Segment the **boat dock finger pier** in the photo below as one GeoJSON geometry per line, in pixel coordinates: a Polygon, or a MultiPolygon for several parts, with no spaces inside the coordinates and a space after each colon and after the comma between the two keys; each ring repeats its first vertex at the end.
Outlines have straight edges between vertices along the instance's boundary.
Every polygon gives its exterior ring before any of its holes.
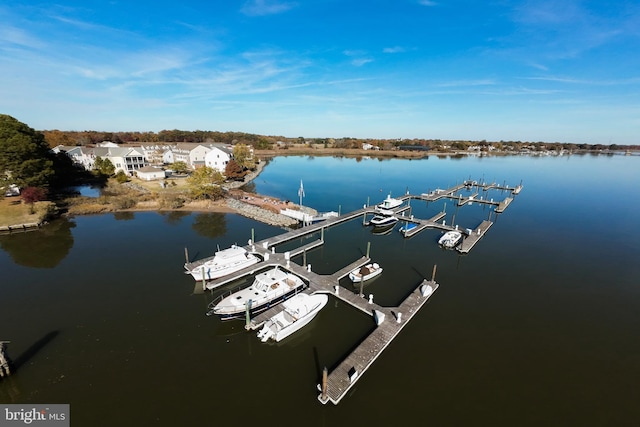
{"type": "MultiPolygon", "coordinates": [[[[327,219],[321,223],[310,224],[258,242],[251,241],[244,248],[249,252],[259,255],[262,261],[219,279],[202,282],[204,289],[212,290],[241,278],[272,267],[279,267],[300,277],[308,286],[301,292],[329,294],[373,317],[377,327],[329,373],[325,368],[318,389],[321,394],[317,397],[321,403],[331,402],[337,405],[358,380],[389,345],[405,326],[420,310],[439,287],[435,280],[435,266],[430,280],[425,279],[396,307],[384,307],[375,303],[372,295],[366,296],[340,286],[339,282],[352,271],[370,262],[368,246],[366,255],[352,262],[333,274],[323,275],[313,272],[311,266],[306,263],[306,252],[324,244],[324,229],[362,216],[365,225],[367,215],[381,212],[374,206],[364,205],[362,209],[327,219]],[[321,238],[286,252],[276,252],[276,246],[318,232],[321,238]],[[291,258],[303,254],[302,265],[292,262],[291,258]]],[[[476,186],[478,190],[497,189],[510,191],[512,195],[518,194],[523,186],[513,187],[480,184],[467,181],[446,190],[435,190],[426,194],[416,195],[407,194],[398,198],[404,202],[413,199],[434,201],[444,197],[461,200],[456,194],[459,190],[476,186]]],[[[403,214],[397,218],[418,225],[405,233],[406,238],[428,228],[434,228],[450,231],[458,228],[438,222],[444,218],[445,212],[440,212],[428,220],[404,215],[409,206],[399,206],[391,210],[393,215],[403,214]]],[[[468,253],[489,229],[493,223],[485,219],[475,230],[468,229],[461,231],[465,237],[457,248],[460,253],[468,253]]],[[[259,329],[264,323],[282,309],[277,304],[251,318],[247,312],[246,330],[259,329]]],[[[504,210],[514,198],[508,197],[503,202],[482,201],[504,210]]],[[[188,269],[199,268],[207,259],[185,264],[188,269]]],[[[476,201],[477,191],[470,200],[476,201]]]]}

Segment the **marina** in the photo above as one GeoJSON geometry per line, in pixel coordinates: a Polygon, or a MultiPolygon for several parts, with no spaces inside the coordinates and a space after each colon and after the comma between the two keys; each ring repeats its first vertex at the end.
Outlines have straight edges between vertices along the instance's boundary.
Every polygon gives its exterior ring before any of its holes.
{"type": "MultiPolygon", "coordinates": [[[[274,241],[288,230],[234,213],[188,212],[134,212],[127,216],[108,214],[81,216],[30,232],[1,236],[2,296],[0,315],[14,368],[0,383],[0,400],[6,403],[70,402],[75,422],[81,425],[199,425],[214,417],[217,423],[237,423],[275,425],[298,419],[311,426],[416,423],[416,408],[421,408],[432,425],[472,425],[480,421],[496,426],[578,424],[594,426],[606,421],[631,426],[640,415],[633,380],[639,373],[637,362],[638,308],[638,231],[628,202],[637,170],[638,156],[587,156],[535,157],[431,158],[419,161],[331,158],[277,157],[255,181],[255,192],[295,200],[300,178],[304,179],[307,204],[321,211],[350,212],[381,202],[390,191],[394,197],[454,186],[456,178],[495,176],[517,184],[523,178],[526,188],[496,220],[493,205],[474,203],[457,208],[456,195],[431,203],[413,199],[405,217],[428,219],[445,210],[446,224],[474,230],[486,218],[495,222],[468,255],[440,248],[437,243],[444,230],[428,228],[406,239],[398,230],[406,221],[401,218],[389,235],[373,235],[359,216],[324,231],[295,239],[274,247],[277,253],[291,252],[290,261],[321,275],[334,274],[364,257],[370,240],[370,262],[379,262],[385,272],[361,286],[340,278],[340,295],[364,303],[372,293],[375,305],[397,308],[437,266],[436,282],[442,285],[365,371],[346,358],[370,335],[397,324],[393,316],[377,326],[373,316],[327,293],[328,303],[309,324],[280,342],[261,343],[255,334],[260,330],[245,331],[245,320],[223,321],[205,315],[208,303],[220,293],[251,283],[251,276],[208,293],[184,271],[185,245],[194,261],[235,244],[246,245],[249,239],[274,241]],[[349,371],[356,366],[358,379],[336,405],[319,403],[324,366],[327,370],[327,394],[340,376],[350,385],[349,371]],[[261,401],[273,396],[288,405],[286,414],[270,405],[268,410],[246,410],[250,395],[261,401]],[[159,366],[171,369],[170,379],[159,381],[159,366]],[[602,202],[594,205],[592,194],[604,194],[602,202]],[[108,410],[105,401],[117,405],[117,412],[108,410]],[[293,254],[314,241],[318,246],[293,254]]],[[[491,190],[488,196],[500,200],[514,195],[491,190]]],[[[462,188],[463,197],[475,193],[462,188]]]]}
{"type": "MultiPolygon", "coordinates": [[[[330,372],[325,370],[322,382],[318,387],[321,393],[318,398],[321,403],[333,402],[336,406],[382,352],[424,305],[439,285],[435,280],[436,268],[434,264],[431,280],[424,278],[399,305],[391,307],[381,306],[374,302],[374,294],[365,296],[362,291],[363,280],[359,280],[360,288],[359,294],[340,286],[339,280],[349,275],[353,282],[353,273],[366,265],[383,270],[376,264],[371,264],[368,244],[366,256],[356,260],[332,274],[316,274],[304,256],[302,265],[292,262],[292,258],[324,244],[324,229],[363,216],[363,226],[377,224],[366,219],[371,214],[381,222],[386,218],[394,218],[393,224],[401,220],[418,225],[404,231],[404,237],[410,237],[427,228],[434,228],[458,235],[455,245],[460,253],[469,253],[494,223],[485,219],[475,230],[458,231],[458,227],[438,222],[446,215],[442,211],[427,220],[404,215],[411,209],[411,200],[435,201],[443,197],[462,200],[456,193],[460,190],[474,187],[478,190],[467,201],[471,200],[486,188],[495,188],[519,193],[522,187],[500,187],[495,184],[485,185],[465,182],[445,190],[436,190],[427,194],[415,195],[408,194],[397,198],[387,197],[380,205],[368,206],[345,214],[332,217],[320,223],[303,225],[299,228],[255,243],[252,238],[243,249],[248,253],[257,255],[262,261],[221,278],[209,281],[202,279],[203,289],[211,290],[263,270],[255,279],[268,276],[273,269],[281,269],[283,273],[304,281],[305,285],[289,292],[282,300],[295,297],[299,292],[312,295],[320,293],[330,295],[373,317],[377,326],[351,353],[330,372]],[[320,239],[286,252],[276,252],[277,245],[318,232],[322,235],[320,239]]],[[[255,313],[250,296],[256,283],[251,288],[223,294],[209,304],[210,311],[206,314],[219,314],[221,301],[232,301],[245,307],[245,329],[252,330],[263,328],[258,337],[266,340],[273,332],[264,328],[265,323],[272,325],[277,316],[283,316],[283,310],[275,300],[273,304],[262,305],[259,313],[255,313]]],[[[210,261],[209,257],[194,263],[186,263],[185,268],[193,270],[210,261]]],[[[491,205],[499,206],[500,202],[489,201],[491,205]]],[[[236,307],[232,317],[239,317],[236,307]]],[[[256,290],[256,298],[262,298],[256,290]]]]}

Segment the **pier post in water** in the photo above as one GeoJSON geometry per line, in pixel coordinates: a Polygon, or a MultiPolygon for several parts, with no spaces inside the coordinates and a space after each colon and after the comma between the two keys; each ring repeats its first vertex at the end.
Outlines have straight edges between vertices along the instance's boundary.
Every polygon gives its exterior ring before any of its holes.
{"type": "Polygon", "coordinates": [[[250,329],[250,321],[251,323],[250,316],[250,312],[252,301],[253,300],[249,299],[246,304],[246,320],[245,329],[248,330],[250,329]]]}
{"type": "Polygon", "coordinates": [[[6,353],[6,345],[10,341],[0,341],[0,378],[11,375],[10,361],[6,353]]]}
{"type": "Polygon", "coordinates": [[[371,241],[367,242],[367,246],[366,257],[369,258],[370,256],[370,242],[371,241]]]}
{"type": "Polygon", "coordinates": [[[187,249],[186,245],[184,249],[185,255],[185,263],[189,263],[188,247],[187,249]]]}
{"type": "Polygon", "coordinates": [[[202,281],[202,285],[203,291],[206,290],[206,282],[205,271],[205,267],[203,266],[201,267],[202,281]]]}
{"type": "Polygon", "coordinates": [[[321,397],[323,401],[326,401],[327,397],[327,389],[328,371],[326,367],[324,367],[323,370],[322,382],[321,391],[321,397]]]}
{"type": "Polygon", "coordinates": [[[431,281],[434,282],[435,282],[435,278],[437,266],[437,264],[434,264],[433,268],[432,273],[431,281]]]}

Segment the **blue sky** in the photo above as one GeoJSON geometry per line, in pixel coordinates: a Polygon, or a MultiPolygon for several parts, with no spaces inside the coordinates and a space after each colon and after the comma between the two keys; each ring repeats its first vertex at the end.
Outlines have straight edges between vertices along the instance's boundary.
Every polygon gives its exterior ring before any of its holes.
{"type": "Polygon", "coordinates": [[[81,1],[39,2],[6,0],[0,4],[0,111],[41,130],[159,131],[165,129],[236,131],[292,137],[422,138],[640,144],[640,5],[639,1],[520,0],[472,1],[456,0],[250,0],[145,2],[85,0],[81,1]]]}

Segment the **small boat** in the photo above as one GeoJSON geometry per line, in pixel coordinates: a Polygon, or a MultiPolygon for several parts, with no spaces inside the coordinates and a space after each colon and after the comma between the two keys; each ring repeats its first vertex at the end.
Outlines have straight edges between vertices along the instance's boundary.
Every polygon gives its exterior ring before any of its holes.
{"type": "Polygon", "coordinates": [[[418,227],[418,224],[414,223],[407,222],[405,225],[399,228],[399,232],[403,234],[404,235],[414,229],[418,227]]]}
{"type": "Polygon", "coordinates": [[[462,237],[462,233],[456,230],[446,232],[439,240],[438,244],[446,248],[454,248],[461,241],[462,237]]]}
{"type": "Polygon", "coordinates": [[[309,295],[304,293],[300,293],[290,298],[283,303],[283,310],[267,320],[263,327],[256,335],[263,343],[270,339],[279,342],[308,324],[328,302],[328,296],[324,294],[319,294],[309,295]]]}
{"type": "Polygon", "coordinates": [[[359,268],[354,269],[349,273],[349,277],[352,282],[357,283],[371,279],[382,273],[383,270],[378,263],[371,263],[366,265],[359,268]]]}
{"type": "Polygon", "coordinates": [[[196,281],[207,280],[211,280],[222,277],[259,262],[260,258],[254,254],[248,252],[243,248],[233,244],[231,247],[226,249],[217,251],[212,258],[208,259],[203,263],[195,266],[190,269],[185,263],[186,273],[191,274],[196,281]]]}
{"type": "Polygon", "coordinates": [[[399,199],[392,198],[390,194],[389,194],[383,202],[377,205],[377,208],[382,209],[393,209],[403,204],[403,201],[399,199]]]}
{"type": "Polygon", "coordinates": [[[304,289],[306,285],[303,280],[299,277],[275,267],[274,269],[256,275],[253,284],[247,288],[238,291],[220,300],[217,304],[213,305],[215,301],[208,306],[212,309],[206,314],[214,314],[219,316],[223,320],[243,317],[248,306],[250,314],[253,315],[285,300],[304,289]]]}
{"type": "Polygon", "coordinates": [[[397,223],[398,222],[398,218],[394,216],[379,215],[375,215],[369,222],[369,224],[374,226],[375,227],[385,227],[393,225],[397,223]]]}

